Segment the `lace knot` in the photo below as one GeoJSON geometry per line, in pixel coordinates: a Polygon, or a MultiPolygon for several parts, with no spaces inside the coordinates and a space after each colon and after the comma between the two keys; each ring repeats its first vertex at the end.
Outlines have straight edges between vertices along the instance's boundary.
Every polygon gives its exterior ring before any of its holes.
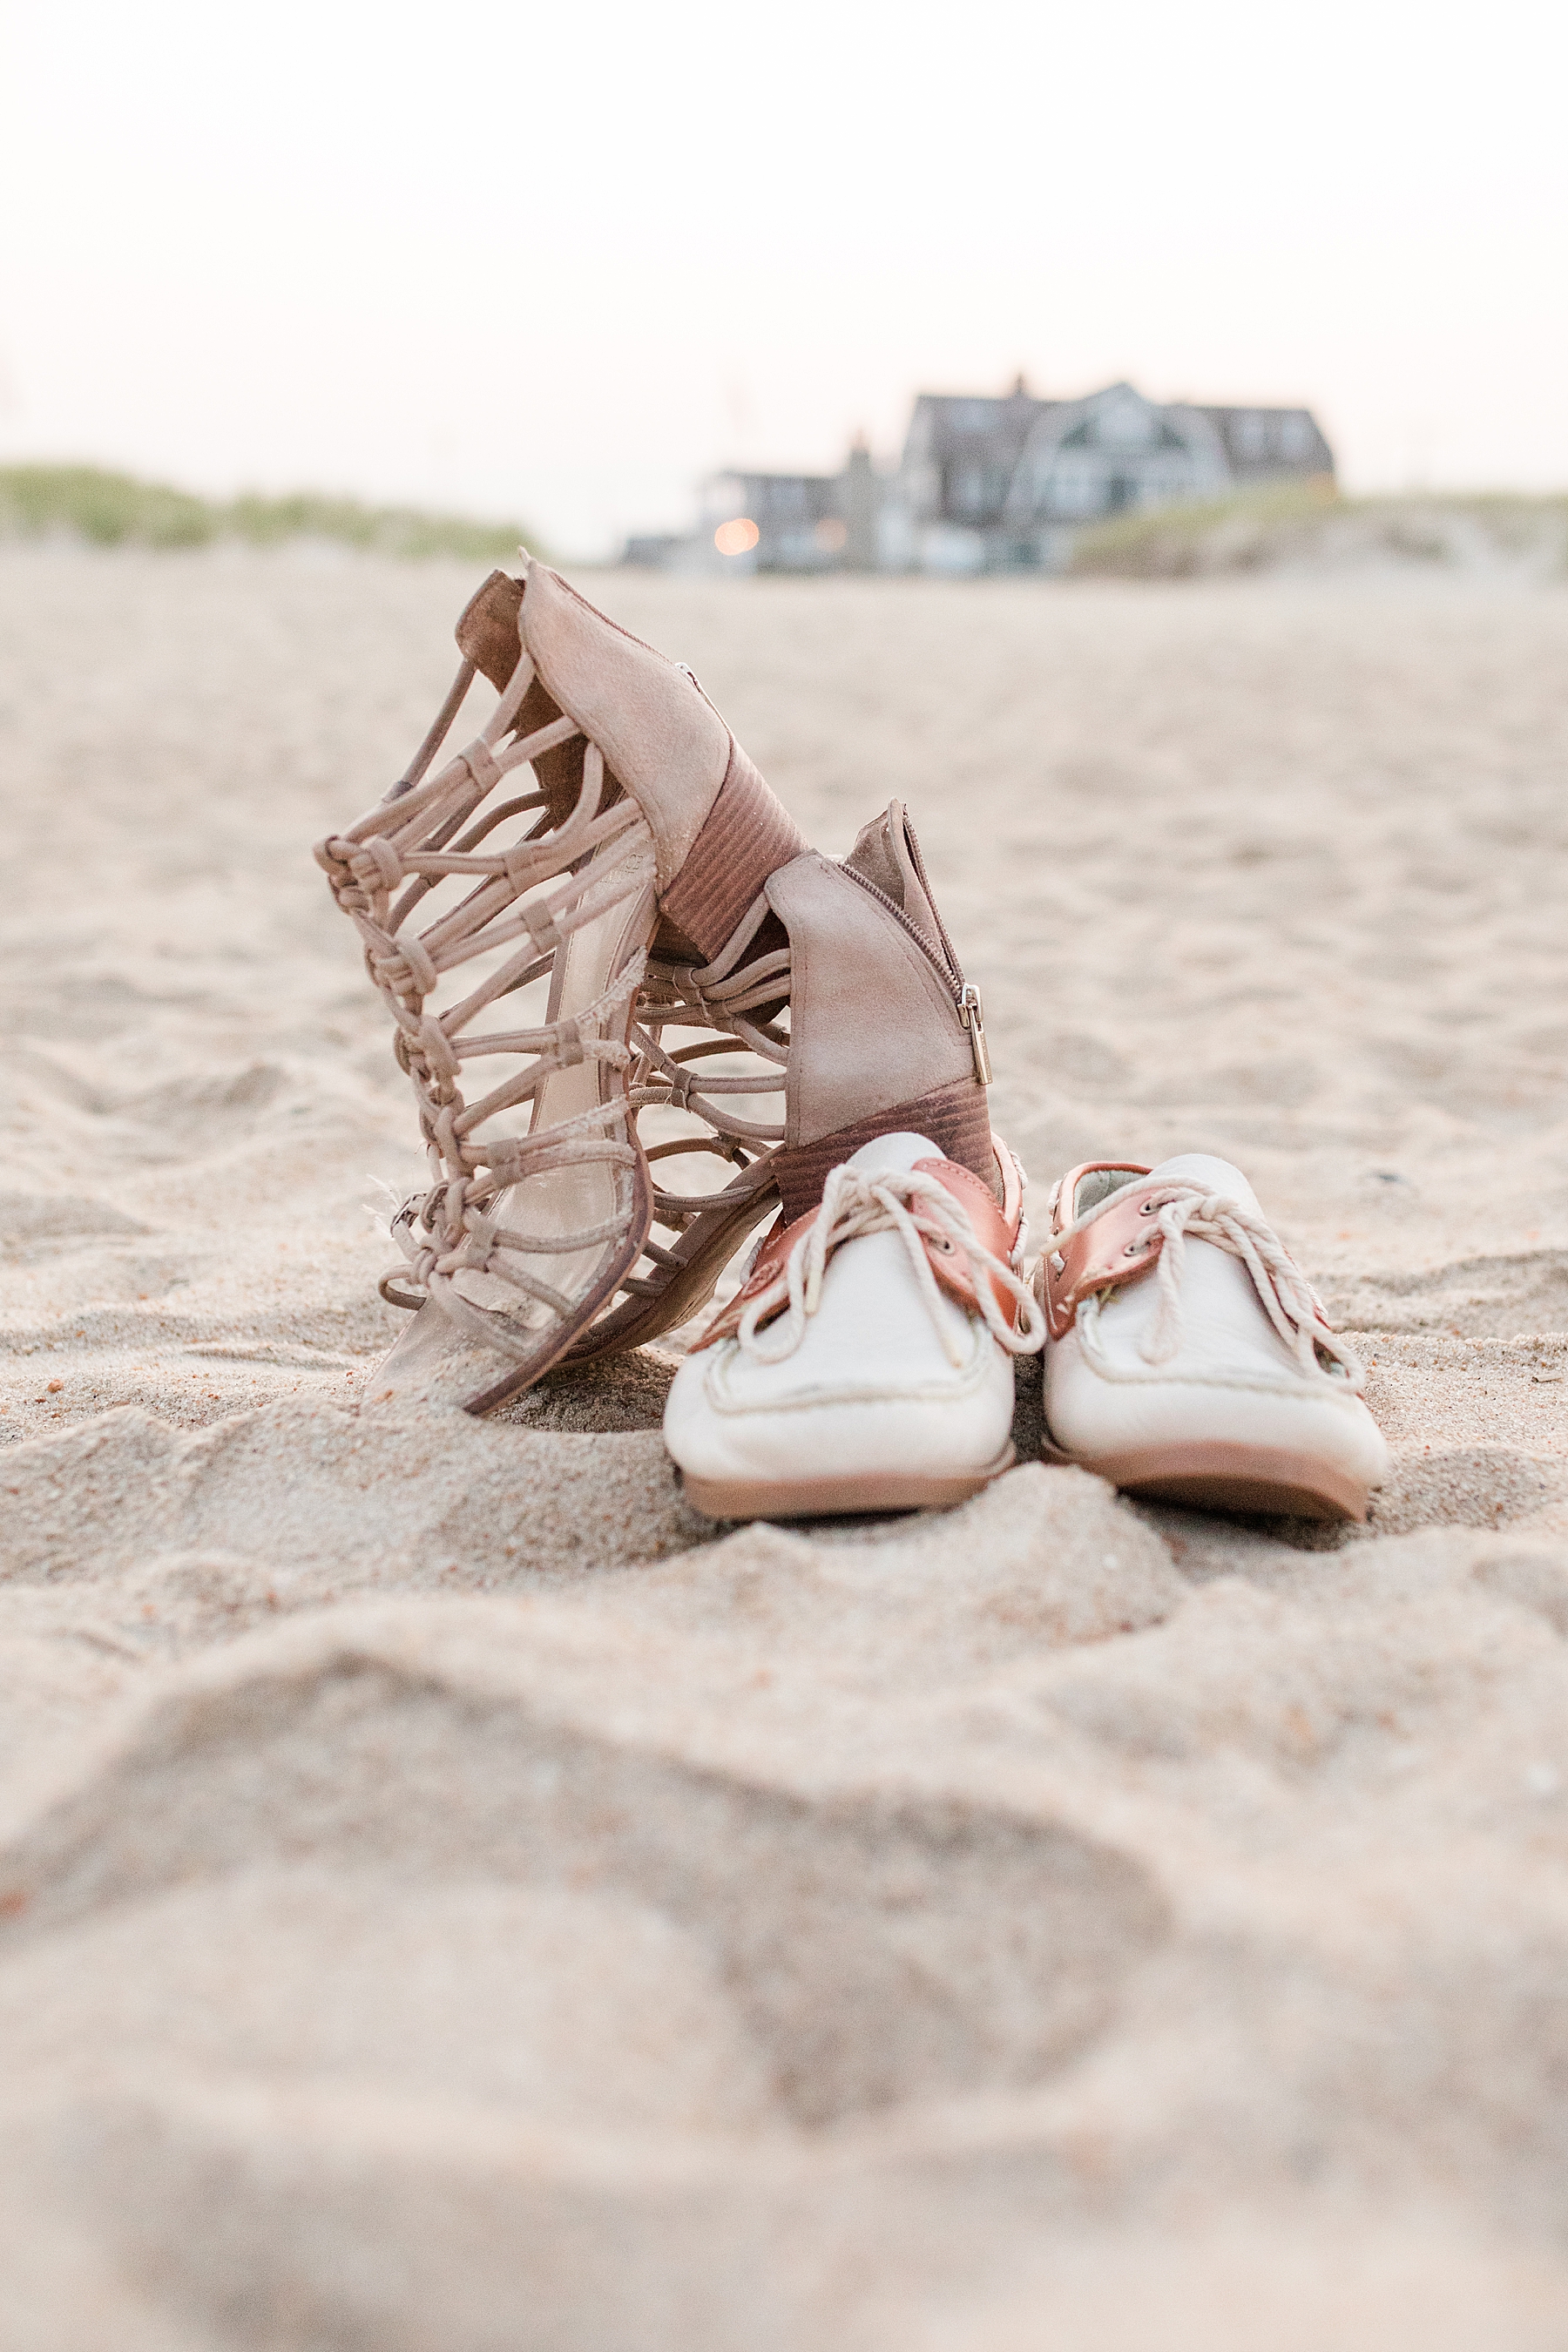
{"type": "MultiPolygon", "coordinates": [[[[1159,1295],[1157,1309],[1140,1342],[1139,1353],[1151,1367],[1170,1362],[1180,1348],[1183,1322],[1180,1293],[1188,1241],[1205,1242],[1241,1261],[1269,1322],[1304,1375],[1358,1394],[1364,1386],[1365,1370],[1354,1350],[1334,1332],[1320,1297],[1262,1213],[1234,1197],[1194,1182],[1176,1180],[1142,1206],[1152,1222],[1146,1240],[1128,1247],[1127,1255],[1153,1255],[1159,1295]]],[[[1118,1205],[1115,1192],[1053,1238],[1054,1263],[1059,1263],[1061,1243],[1118,1205]]],[[[1098,1300],[1086,1300],[1085,1339],[1092,1349],[1098,1319],[1098,1300]]]]}
{"type": "Polygon", "coordinates": [[[962,1202],[935,1178],[919,1171],[863,1171],[845,1164],[829,1173],[819,1210],[808,1231],[796,1241],[777,1276],[745,1307],[736,1334],[741,1349],[761,1363],[781,1363],[802,1344],[807,1322],[819,1310],[826,1268],[834,1254],[850,1241],[895,1231],[903,1244],[914,1278],[949,1360],[956,1368],[963,1362],[963,1349],[944,1315],[929,1251],[968,1259],[976,1307],[994,1339],[1012,1355],[1037,1352],[1045,1341],[1045,1321],[1039,1307],[1016,1270],[984,1247],[962,1202]],[[1009,1321],[996,1302],[994,1285],[1014,1303],[1014,1319],[1009,1321]],[[761,1326],[783,1315],[783,1328],[764,1341],[761,1326]]]}

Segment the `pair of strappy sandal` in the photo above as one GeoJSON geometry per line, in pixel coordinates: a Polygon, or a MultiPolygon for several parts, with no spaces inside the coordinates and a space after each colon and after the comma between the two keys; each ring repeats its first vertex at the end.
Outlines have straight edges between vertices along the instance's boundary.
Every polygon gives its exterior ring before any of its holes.
{"type": "Polygon", "coordinates": [[[816,1203],[828,1171],[889,1126],[917,1125],[983,1179],[993,1171],[980,1010],[933,908],[914,834],[896,802],[840,865],[812,851],[690,673],[615,625],[541,562],[517,579],[495,572],[459,617],[458,678],[413,763],[381,803],[316,851],[395,1024],[395,1052],[412,1086],[430,1178],[392,1224],[403,1259],[382,1293],[414,1319],[377,1374],[377,1393],[488,1412],[553,1367],[641,1346],[692,1317],[755,1227],[781,1204],[788,1223],[816,1203]],[[437,767],[435,761],[478,674],[500,694],[479,737],[437,767]],[[714,1154],[735,1171],[718,1189],[667,1190],[655,1166],[714,1154]]]}
{"type": "Polygon", "coordinates": [[[765,1218],[773,1231],[672,1385],[665,1434],[695,1505],[721,1517],[945,1505],[974,1492],[1012,1463],[1013,1357],[1046,1349],[1049,1458],[1077,1460],[1131,1488],[1223,1506],[1362,1516],[1383,1458],[1354,1366],[1237,1172],[1216,1162],[1076,1170],[1053,1193],[1046,1258],[1026,1280],[1022,1170],[991,1133],[984,1015],[940,916],[912,827],[894,801],[839,864],[813,851],[688,671],[619,628],[537,562],[519,579],[493,573],[458,620],[459,673],[410,769],[374,810],[316,850],[391,1013],[428,1158],[429,1182],[392,1222],[402,1261],[381,1289],[414,1319],[374,1377],[378,1398],[489,1412],[556,1367],[636,1348],[692,1320],[765,1218]],[[500,697],[477,738],[437,768],[440,749],[479,674],[500,697]],[[731,1165],[729,1181],[680,1192],[657,1182],[654,1169],[695,1155],[731,1165]]]}

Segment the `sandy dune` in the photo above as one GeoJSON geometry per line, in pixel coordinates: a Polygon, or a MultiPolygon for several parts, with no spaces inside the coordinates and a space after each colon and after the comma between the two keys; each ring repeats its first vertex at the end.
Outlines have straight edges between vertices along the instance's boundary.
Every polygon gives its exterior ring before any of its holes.
{"type": "Polygon", "coordinates": [[[1025,1465],[956,1514],[857,1528],[717,1530],[681,1502],[657,1435],[668,1358],[552,1381],[492,1423],[357,1409],[395,1320],[374,1292],[387,1251],[366,1204],[420,1174],[380,1013],[308,848],[394,775],[447,679],[460,569],[257,555],[98,558],[40,550],[0,556],[7,1108],[0,1180],[0,2346],[12,2352],[1558,2352],[1568,2337],[1568,593],[1475,580],[1172,587],[584,582],[622,620],[689,662],[813,838],[835,851],[894,793],[910,802],[952,930],[987,1001],[998,1123],[1042,1185],[1076,1157],[1207,1148],[1238,1160],[1364,1349],[1397,1471],[1368,1528],[1346,1533],[1131,1509],[1082,1474],[1025,1465]]]}

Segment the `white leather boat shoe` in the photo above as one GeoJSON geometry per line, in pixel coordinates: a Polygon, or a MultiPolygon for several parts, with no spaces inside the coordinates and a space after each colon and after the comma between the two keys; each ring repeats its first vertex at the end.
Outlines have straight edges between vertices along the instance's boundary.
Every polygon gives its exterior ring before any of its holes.
{"type": "Polygon", "coordinates": [[[1387,1447],[1362,1397],[1363,1366],[1329,1326],[1321,1304],[1263,1215],[1250,1186],[1235,1166],[1205,1154],[1183,1154],[1154,1167],[1088,1163],[1064,1176],[1049,1203],[1050,1233],[1034,1280],[1049,1330],[1045,1369],[1046,1457],[1071,1461],[1132,1492],[1209,1508],[1360,1520],[1389,1469],[1387,1447]]]}
{"type": "Polygon", "coordinates": [[[948,1505],[970,1496],[1013,1463],[1014,1357],[1044,1344],[1044,1317],[1022,1279],[1022,1175],[1006,1147],[995,1147],[1004,1200],[921,1135],[897,1132],[869,1141],[828,1174],[819,1206],[771,1235],[747,1281],[677,1374],[667,1402],[663,1434],[693,1505],[714,1517],[799,1517],[948,1505]]]}

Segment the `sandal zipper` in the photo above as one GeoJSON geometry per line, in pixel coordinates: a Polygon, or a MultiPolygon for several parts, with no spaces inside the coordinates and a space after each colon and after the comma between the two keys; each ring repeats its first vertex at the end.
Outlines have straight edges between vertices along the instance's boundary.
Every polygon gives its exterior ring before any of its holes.
{"type": "Polygon", "coordinates": [[[984,1009],[978,987],[964,982],[952,944],[942,921],[926,869],[917,834],[906,813],[903,826],[915,869],[926,895],[949,966],[957,977],[959,1018],[969,1030],[976,1078],[984,1087],[993,1084],[993,1073],[984,1031],[984,1009]]]}
{"type": "MultiPolygon", "coordinates": [[[[915,830],[905,813],[904,832],[917,876],[926,895],[948,964],[962,989],[964,983],[956,954],[942,919],[931,885],[915,830]]],[[[979,1003],[976,992],[974,1001],[979,1003]]]]}
{"type": "Polygon", "coordinates": [[[936,908],[912,826],[905,825],[917,872],[937,923],[942,943],[942,950],[889,894],[853,867],[844,864],[840,869],[883,906],[925,954],[952,993],[959,1024],[968,1032],[976,1079],[984,1087],[993,1084],[993,1074],[984,1031],[984,1008],[978,989],[964,980],[951,942],[936,908]]]}
{"type": "Polygon", "coordinates": [[[984,1087],[993,1084],[993,1072],[984,1031],[984,1009],[979,991],[973,983],[965,983],[962,989],[958,1007],[961,1021],[969,1031],[976,1078],[984,1087]]]}

